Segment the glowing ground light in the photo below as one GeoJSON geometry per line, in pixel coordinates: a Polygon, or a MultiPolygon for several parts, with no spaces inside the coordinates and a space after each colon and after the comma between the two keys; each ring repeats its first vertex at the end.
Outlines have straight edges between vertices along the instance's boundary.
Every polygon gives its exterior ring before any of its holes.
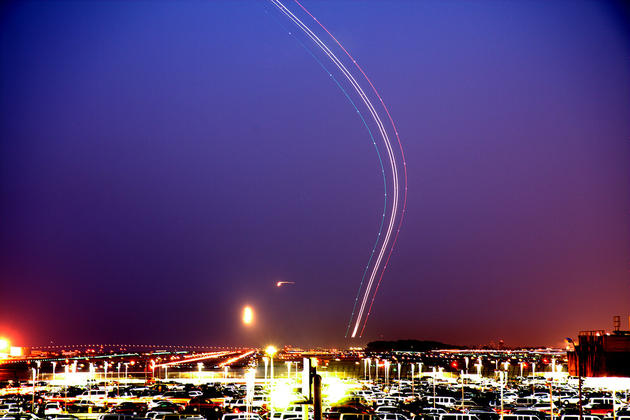
{"type": "Polygon", "coordinates": [[[246,325],[251,325],[253,322],[254,318],[254,314],[253,309],[249,306],[245,306],[243,309],[242,318],[243,324],[246,325]]]}

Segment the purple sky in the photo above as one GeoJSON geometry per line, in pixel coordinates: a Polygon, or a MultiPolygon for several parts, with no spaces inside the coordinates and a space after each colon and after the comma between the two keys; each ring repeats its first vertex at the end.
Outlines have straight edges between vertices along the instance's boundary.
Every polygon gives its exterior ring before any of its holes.
{"type": "MultiPolygon", "coordinates": [[[[23,344],[108,342],[152,343],[348,345],[343,338],[358,284],[379,226],[383,189],[375,150],[348,101],[308,53],[277,23],[267,3],[261,1],[163,2],[27,2],[3,3],[0,11],[0,332],[23,344]],[[255,307],[256,325],[248,330],[240,325],[240,310],[247,303],[255,307]],[[280,289],[273,286],[279,280],[296,282],[280,289]]],[[[387,103],[400,132],[408,162],[409,192],[407,216],[363,339],[429,338],[457,344],[482,344],[502,338],[509,345],[556,345],[579,330],[610,328],[612,316],[630,314],[629,254],[630,248],[630,29],[627,10],[614,3],[586,1],[304,1],[304,5],[342,42],[364,68],[387,103]]]]}

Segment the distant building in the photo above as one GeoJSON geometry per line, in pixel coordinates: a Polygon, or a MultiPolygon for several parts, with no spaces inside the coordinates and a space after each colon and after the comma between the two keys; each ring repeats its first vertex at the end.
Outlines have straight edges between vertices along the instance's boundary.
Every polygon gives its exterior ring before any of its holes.
{"type": "Polygon", "coordinates": [[[612,332],[605,332],[604,330],[592,331],[583,331],[579,333],[578,341],[572,350],[567,351],[569,373],[573,376],[578,376],[578,362],[581,376],[592,377],[619,376],[630,377],[630,331],[619,331],[618,317],[614,317],[616,321],[615,325],[616,329],[612,332]]]}

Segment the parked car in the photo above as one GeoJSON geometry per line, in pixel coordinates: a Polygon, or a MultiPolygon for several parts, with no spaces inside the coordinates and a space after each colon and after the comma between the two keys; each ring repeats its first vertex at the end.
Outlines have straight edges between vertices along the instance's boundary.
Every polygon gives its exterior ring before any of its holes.
{"type": "Polygon", "coordinates": [[[63,412],[63,408],[59,402],[49,402],[45,404],[44,413],[47,417],[47,415],[55,414],[59,414],[63,412]]]}
{"type": "Polygon", "coordinates": [[[148,407],[147,403],[139,402],[123,402],[111,408],[110,411],[111,413],[126,414],[136,416],[143,416],[148,411],[148,407]]]}

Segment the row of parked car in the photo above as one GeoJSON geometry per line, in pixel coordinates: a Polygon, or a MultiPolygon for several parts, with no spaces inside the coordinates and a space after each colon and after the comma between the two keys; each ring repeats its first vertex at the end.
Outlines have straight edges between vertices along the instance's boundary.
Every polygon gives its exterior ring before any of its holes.
{"type": "MultiPolygon", "coordinates": [[[[581,402],[574,386],[554,384],[550,390],[547,384],[515,381],[508,384],[500,384],[490,379],[477,383],[444,382],[426,378],[413,381],[402,380],[385,383],[373,381],[346,381],[354,390],[349,397],[333,404],[324,397],[324,415],[329,420],[351,420],[353,416],[360,420],[496,420],[503,414],[503,420],[547,420],[552,417],[562,420],[575,420],[580,402],[583,410],[582,420],[601,420],[614,414],[620,420],[627,420],[627,395],[622,393],[615,395],[599,390],[585,390],[581,402]]],[[[129,420],[139,418],[157,420],[207,419],[212,420],[297,420],[303,417],[301,405],[290,406],[281,410],[272,410],[269,389],[260,384],[253,386],[253,398],[245,399],[247,388],[243,382],[220,385],[208,384],[197,386],[174,383],[160,383],[147,386],[122,387],[117,384],[93,384],[89,387],[41,387],[35,396],[5,396],[0,398],[0,420],[33,420],[40,418],[71,420],[83,413],[99,413],[101,420],[129,420]]]]}

